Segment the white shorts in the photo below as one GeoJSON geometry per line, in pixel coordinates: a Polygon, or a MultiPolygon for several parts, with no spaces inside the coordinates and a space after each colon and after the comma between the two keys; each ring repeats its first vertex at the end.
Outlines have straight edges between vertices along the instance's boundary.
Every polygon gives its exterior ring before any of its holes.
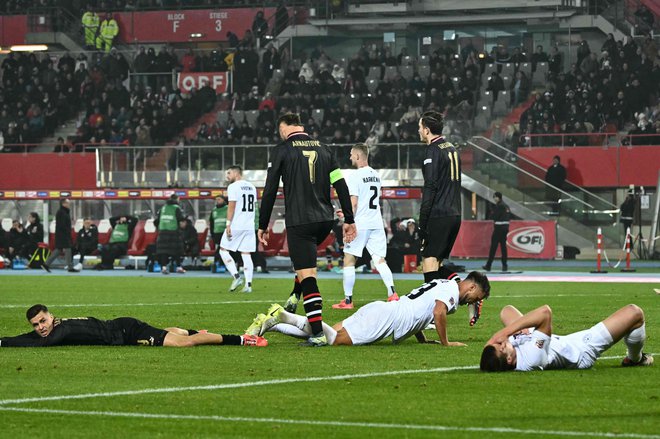
{"type": "Polygon", "coordinates": [[[377,301],[368,304],[360,308],[352,315],[343,321],[342,325],[346,330],[352,341],[353,345],[363,345],[376,342],[393,334],[396,313],[394,307],[385,302],[377,301]]]}
{"type": "Polygon", "coordinates": [[[256,252],[256,236],[254,230],[232,230],[232,234],[231,238],[228,237],[226,231],[223,233],[220,244],[220,247],[229,251],[250,252],[256,252]]]}
{"type": "Polygon", "coordinates": [[[613,345],[613,340],[611,335],[604,324],[601,322],[588,329],[570,334],[566,336],[570,343],[577,347],[580,353],[577,365],[577,369],[587,369],[592,367],[601,354],[613,345]]]}
{"type": "Polygon", "coordinates": [[[375,256],[386,257],[387,247],[387,239],[383,228],[373,229],[359,230],[356,237],[352,242],[345,244],[344,248],[344,252],[358,257],[362,256],[364,248],[366,247],[372,257],[375,256]]]}

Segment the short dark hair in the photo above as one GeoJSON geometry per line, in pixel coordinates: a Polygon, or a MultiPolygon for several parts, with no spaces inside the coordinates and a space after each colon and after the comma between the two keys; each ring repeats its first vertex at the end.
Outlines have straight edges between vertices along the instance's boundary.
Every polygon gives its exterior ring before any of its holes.
{"type": "Polygon", "coordinates": [[[228,167],[228,170],[232,170],[236,171],[240,174],[242,175],[243,171],[241,166],[236,164],[228,167]]]}
{"type": "Polygon", "coordinates": [[[560,161],[560,157],[559,155],[555,155],[553,158],[553,160],[556,159],[559,161],[560,161]]]}
{"type": "Polygon", "coordinates": [[[279,116],[277,123],[278,128],[282,123],[283,123],[290,126],[302,126],[302,121],[301,123],[300,115],[295,113],[286,113],[279,116]]]}
{"type": "Polygon", "coordinates": [[[422,125],[430,130],[434,134],[441,135],[444,127],[442,114],[436,111],[425,111],[421,116],[421,121],[422,125]]]}
{"type": "Polygon", "coordinates": [[[487,299],[490,294],[490,285],[489,281],[487,277],[484,273],[477,271],[471,271],[464,280],[470,280],[477,284],[485,294],[484,298],[487,299]]]}
{"type": "Polygon", "coordinates": [[[48,309],[45,305],[41,304],[35,304],[26,311],[26,317],[28,321],[30,320],[43,311],[43,312],[48,313],[48,309]]]}
{"type": "Polygon", "coordinates": [[[69,201],[68,198],[61,198],[60,201],[60,206],[61,206],[65,205],[63,204],[69,201]]]}
{"type": "Polygon", "coordinates": [[[172,201],[178,201],[179,199],[179,198],[178,194],[174,193],[170,195],[169,199],[172,201]]]}
{"type": "Polygon", "coordinates": [[[494,197],[501,199],[503,199],[502,193],[500,192],[495,192],[494,195],[494,197]]]}
{"type": "Polygon", "coordinates": [[[489,345],[483,348],[480,363],[480,370],[484,372],[500,372],[512,370],[516,367],[508,364],[505,356],[499,355],[494,345],[489,345]]]}

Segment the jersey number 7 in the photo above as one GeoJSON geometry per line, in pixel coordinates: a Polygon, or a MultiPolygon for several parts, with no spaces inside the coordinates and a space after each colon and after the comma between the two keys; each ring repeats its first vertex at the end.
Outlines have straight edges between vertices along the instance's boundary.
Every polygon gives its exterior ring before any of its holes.
{"type": "Polygon", "coordinates": [[[315,183],[315,165],[317,158],[317,152],[315,151],[301,151],[303,155],[303,156],[307,157],[309,170],[310,181],[312,184],[315,183]]]}

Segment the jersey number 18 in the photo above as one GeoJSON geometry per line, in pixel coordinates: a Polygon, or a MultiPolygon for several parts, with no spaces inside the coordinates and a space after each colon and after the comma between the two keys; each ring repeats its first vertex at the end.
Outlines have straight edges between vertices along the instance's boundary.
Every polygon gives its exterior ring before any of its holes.
{"type": "Polygon", "coordinates": [[[242,194],[243,203],[242,212],[253,212],[254,210],[254,204],[255,198],[253,194],[242,194]]]}

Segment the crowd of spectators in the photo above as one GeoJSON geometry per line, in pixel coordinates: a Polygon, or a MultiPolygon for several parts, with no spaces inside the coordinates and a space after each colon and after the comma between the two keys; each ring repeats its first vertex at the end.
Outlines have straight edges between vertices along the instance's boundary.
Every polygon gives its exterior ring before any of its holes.
{"type": "MultiPolygon", "coordinates": [[[[577,50],[577,60],[567,72],[550,67],[547,90],[537,94],[534,103],[521,115],[520,128],[522,142],[526,145],[544,146],[563,145],[582,146],[590,143],[590,138],[586,133],[629,131],[633,134],[660,134],[660,125],[657,121],[657,100],[660,95],[660,61],[658,47],[650,35],[640,40],[629,37],[616,41],[610,33],[600,49],[594,52],[587,41],[582,41],[577,50]],[[544,134],[537,137],[528,134],[544,134]]],[[[658,142],[652,136],[635,142],[658,142]]]]}

